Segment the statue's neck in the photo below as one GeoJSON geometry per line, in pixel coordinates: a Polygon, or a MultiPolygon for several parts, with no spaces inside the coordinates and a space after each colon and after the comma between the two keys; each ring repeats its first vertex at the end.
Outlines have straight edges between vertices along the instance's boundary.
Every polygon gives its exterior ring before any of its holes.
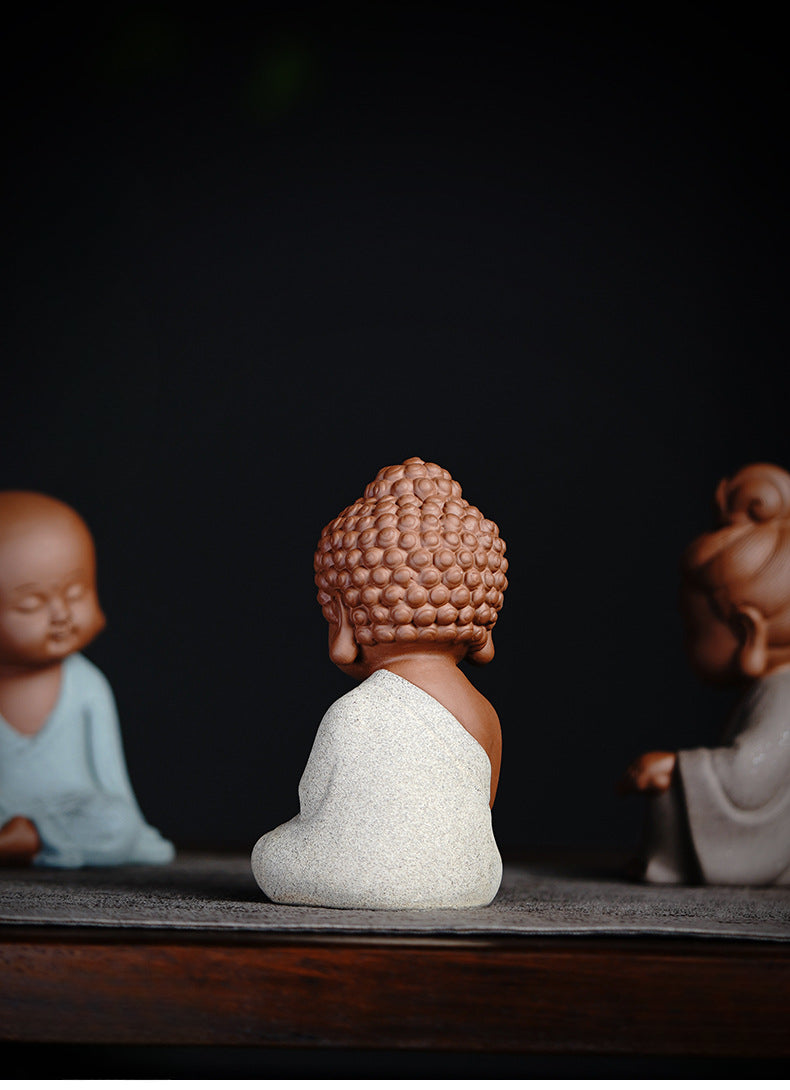
{"type": "Polygon", "coordinates": [[[365,677],[369,676],[377,670],[386,669],[416,683],[422,678],[446,676],[457,672],[458,664],[463,658],[467,649],[467,645],[449,644],[420,643],[405,645],[382,644],[362,649],[362,664],[365,677]]]}

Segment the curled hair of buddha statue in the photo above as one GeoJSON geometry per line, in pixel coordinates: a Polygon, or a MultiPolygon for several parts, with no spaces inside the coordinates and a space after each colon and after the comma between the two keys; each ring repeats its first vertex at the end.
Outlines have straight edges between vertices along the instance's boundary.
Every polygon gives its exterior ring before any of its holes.
{"type": "Polygon", "coordinates": [[[790,474],[776,465],[756,462],[743,468],[731,478],[722,480],[717,487],[715,498],[717,528],[697,538],[687,549],[682,562],[682,576],[688,583],[698,586],[707,593],[723,618],[728,620],[740,607],[750,606],[759,610],[767,622],[769,642],[777,647],[790,645],[790,474]]]}
{"type": "Polygon", "coordinates": [[[498,526],[463,498],[461,487],[441,466],[415,457],[380,470],[361,497],[324,528],[314,556],[317,596],[327,622],[332,620],[332,595],[339,594],[348,611],[359,646],[413,641],[467,643],[476,648],[486,642],[501,610],[508,564],[498,526]]]}

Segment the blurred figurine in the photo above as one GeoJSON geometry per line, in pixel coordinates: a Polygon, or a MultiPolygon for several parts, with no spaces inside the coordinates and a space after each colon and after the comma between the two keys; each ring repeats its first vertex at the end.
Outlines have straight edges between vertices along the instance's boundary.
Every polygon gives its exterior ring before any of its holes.
{"type": "Polygon", "coordinates": [[[629,767],[620,789],[650,794],[643,857],[643,877],[649,882],[766,885],[790,885],[790,475],[776,466],[754,463],[718,485],[716,499],[719,528],[696,539],[685,553],[682,566],[681,607],[688,655],[697,675],[715,684],[738,686],[744,690],[718,747],[644,754],[629,767]]]}
{"type": "Polygon", "coordinates": [[[100,671],[79,653],[106,624],[97,599],[94,546],[89,530],[76,512],[58,500],[32,492],[0,492],[0,865],[34,864],[61,867],[167,862],[175,856],[172,844],[146,823],[134,797],[125,766],[116,710],[110,686],[100,671]]]}
{"type": "Polygon", "coordinates": [[[496,712],[459,669],[461,660],[486,664],[494,655],[492,631],[503,602],[507,564],[497,526],[461,497],[461,487],[440,466],[414,458],[382,469],[360,498],[324,529],[314,558],[318,599],[329,627],[330,659],[360,684],[333,704],[322,719],[299,789],[301,813],[258,840],[251,861],[258,884],[276,902],[334,907],[403,908],[482,906],[492,901],[500,885],[502,864],[492,831],[490,808],[495,796],[501,756],[501,731],[496,712]]]}

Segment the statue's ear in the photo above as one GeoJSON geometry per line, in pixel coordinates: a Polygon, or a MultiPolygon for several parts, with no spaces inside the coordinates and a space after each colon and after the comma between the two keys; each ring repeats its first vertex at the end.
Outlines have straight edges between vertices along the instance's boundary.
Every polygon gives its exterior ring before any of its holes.
{"type": "Polygon", "coordinates": [[[359,653],[359,646],[356,641],[353,626],[350,621],[349,612],[339,593],[334,593],[332,599],[332,618],[329,624],[329,638],[328,642],[330,659],[336,665],[340,667],[351,665],[356,661],[359,653]]]}
{"type": "Polygon", "coordinates": [[[475,664],[480,665],[486,664],[492,660],[495,652],[491,629],[487,630],[485,641],[481,644],[472,645],[466,656],[467,660],[475,664]]]}
{"type": "Polygon", "coordinates": [[[767,667],[768,649],[767,624],[764,616],[755,606],[743,605],[737,608],[733,624],[734,630],[740,645],[738,660],[743,674],[748,677],[757,678],[763,675],[767,667]]]}

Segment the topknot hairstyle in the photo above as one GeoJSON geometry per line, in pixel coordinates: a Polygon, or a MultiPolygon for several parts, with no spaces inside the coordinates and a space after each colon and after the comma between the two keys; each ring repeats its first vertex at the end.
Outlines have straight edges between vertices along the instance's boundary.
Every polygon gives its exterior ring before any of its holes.
{"type": "Polygon", "coordinates": [[[497,525],[463,499],[461,487],[441,466],[413,457],[403,463],[382,468],[360,498],[324,528],[314,558],[318,599],[327,622],[332,619],[331,594],[338,591],[349,611],[357,642],[363,646],[400,641],[462,642],[475,646],[484,644],[502,606],[508,563],[497,525]]]}
{"type": "Polygon", "coordinates": [[[682,569],[684,578],[704,588],[716,603],[723,616],[728,617],[740,604],[756,606],[769,623],[770,641],[776,645],[790,644],[790,474],[776,465],[758,463],[745,466],[734,477],[720,481],[715,496],[716,520],[719,528],[697,538],[688,548],[683,558],[682,569]]]}

